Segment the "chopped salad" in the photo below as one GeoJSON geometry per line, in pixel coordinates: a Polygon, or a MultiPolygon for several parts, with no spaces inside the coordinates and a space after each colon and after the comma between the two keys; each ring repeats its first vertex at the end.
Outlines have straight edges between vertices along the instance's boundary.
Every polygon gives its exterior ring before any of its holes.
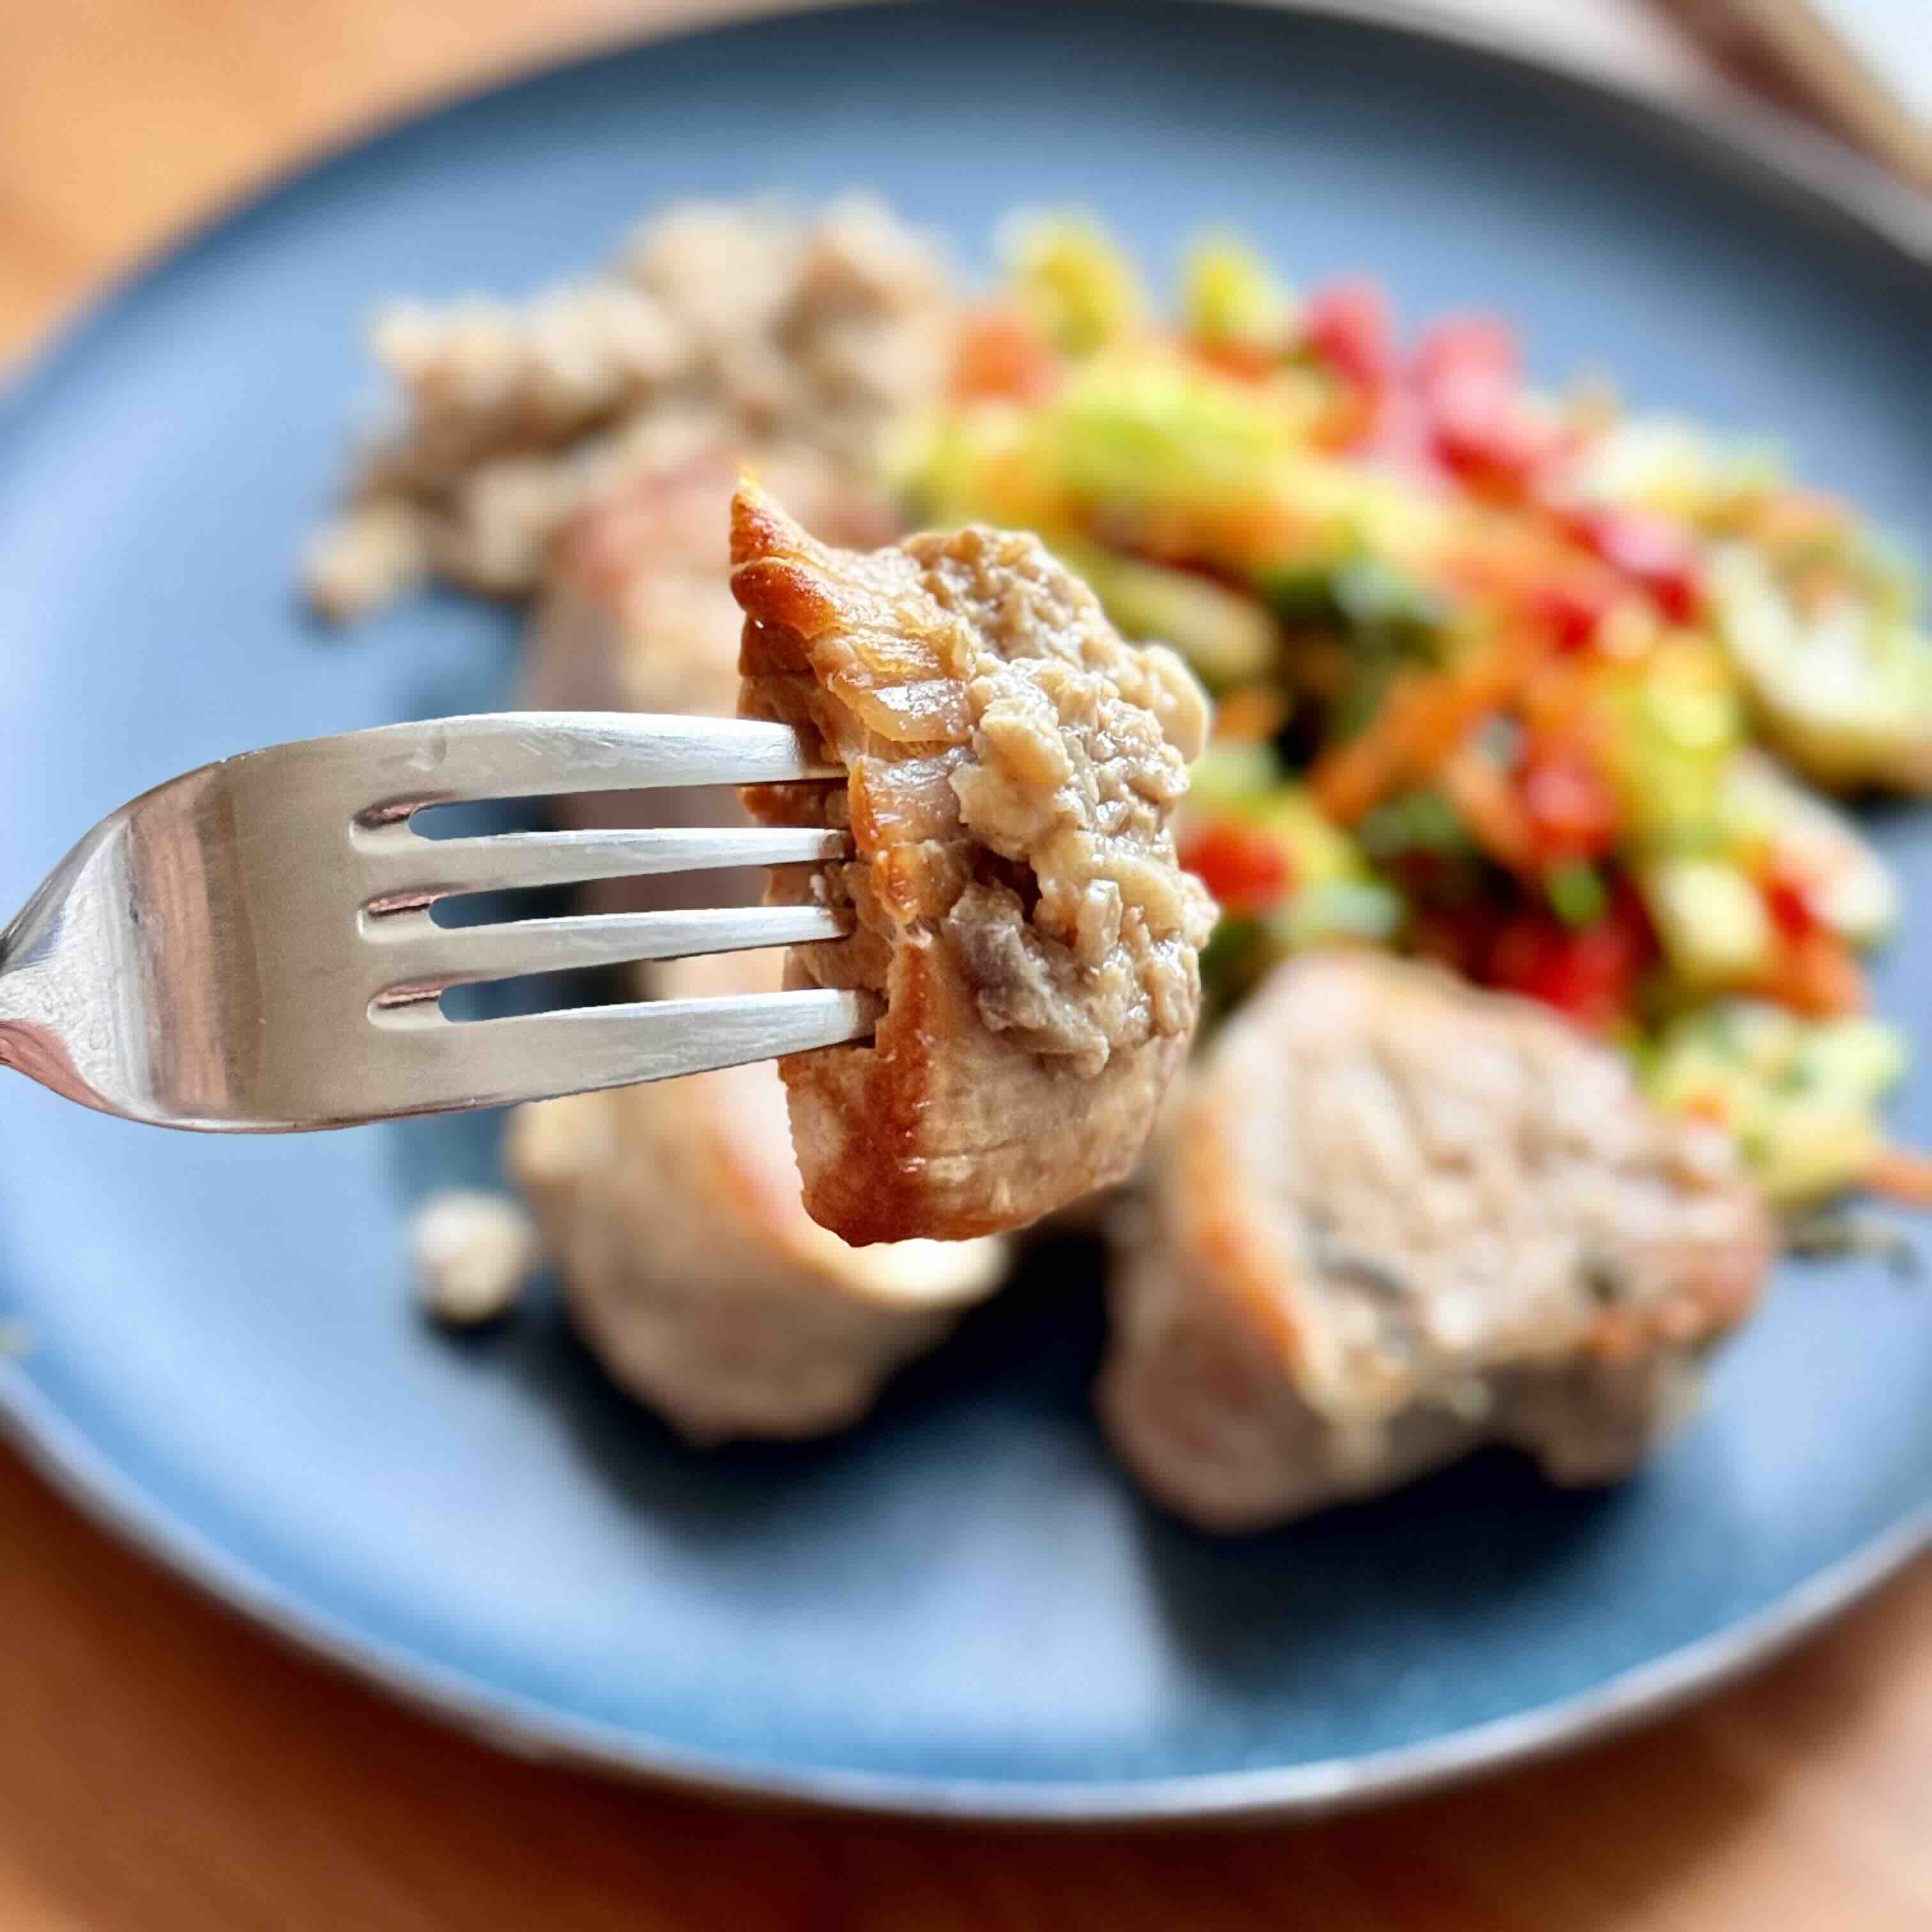
{"type": "Polygon", "coordinates": [[[1202,964],[1210,1003],[1225,1010],[1286,954],[1312,944],[1354,940],[1438,958],[1477,983],[1534,998],[1628,1049],[1659,1104],[1725,1125],[1774,1200],[1794,1204],[1860,1181],[1932,1200],[1932,1162],[1886,1144],[1876,1109],[1906,1062],[1903,1036],[1868,1015],[1862,958],[1898,918],[1898,884],[1834,793],[1932,790],[1932,653],[1911,568],[1847,504],[1790,481],[1774,453],[1624,408],[1600,385],[1547,394],[1526,381],[1509,326],[1491,316],[1452,317],[1399,344],[1382,291],[1354,279],[1298,293],[1238,240],[1208,238],[1187,258],[1178,322],[1157,315],[1133,263],[1090,223],[1060,216],[1019,220],[1003,237],[1006,280],[964,322],[947,394],[908,430],[896,467],[920,516],[1033,528],[1088,580],[1124,632],[1178,647],[1218,696],[1216,737],[1196,769],[1183,856],[1219,899],[1223,916],[1202,964]]]}

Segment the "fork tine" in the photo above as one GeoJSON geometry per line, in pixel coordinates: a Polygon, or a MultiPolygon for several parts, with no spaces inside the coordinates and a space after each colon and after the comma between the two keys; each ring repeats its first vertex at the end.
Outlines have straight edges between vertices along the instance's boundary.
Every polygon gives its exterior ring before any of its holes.
{"type": "Polygon", "coordinates": [[[410,1063],[410,1084],[429,1109],[458,1106],[503,1105],[688,1074],[865,1039],[874,1028],[879,1003],[868,994],[832,988],[650,1002],[453,1023],[428,1004],[388,1010],[375,1015],[395,1052],[410,1063]]]}
{"type": "Polygon", "coordinates": [[[376,1001],[382,1006],[424,1000],[451,986],[528,974],[842,938],[852,930],[850,918],[822,906],[712,908],[537,919],[468,927],[439,926],[426,910],[362,916],[363,928],[381,962],[376,1001]]]}
{"type": "Polygon", "coordinates": [[[614,712],[505,712],[374,729],[350,736],[370,791],[358,815],[364,824],[380,824],[433,803],[572,793],[843,778],[843,770],[812,760],[790,728],[768,722],[614,712]]]}
{"type": "Polygon", "coordinates": [[[837,860],[848,855],[850,839],[838,830],[806,827],[727,827],[700,830],[661,829],[508,833],[480,838],[428,840],[400,823],[356,829],[355,844],[370,867],[371,910],[392,910],[457,894],[572,884],[594,880],[837,860]]]}

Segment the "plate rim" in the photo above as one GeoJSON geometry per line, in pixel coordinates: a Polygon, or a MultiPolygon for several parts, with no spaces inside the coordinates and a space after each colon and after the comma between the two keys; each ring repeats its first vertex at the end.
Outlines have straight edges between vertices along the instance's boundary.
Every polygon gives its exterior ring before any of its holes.
{"type": "Polygon", "coordinates": [[[517,1757],[627,1777],[730,1801],[912,1819],[1072,1827],[1316,1816],[1417,1795],[1608,1738],[1717,1689],[1772,1658],[1932,1550],[1932,1503],[1925,1504],[1768,1604],[1714,1632],[1561,1699],[1414,1743],[1286,1766],[1126,1779],[1010,1780],[765,1766],[648,1736],[616,1722],[579,1716],[432,1660],[303,1600],[154,1499],[10,1364],[0,1376],[0,1429],[28,1463],[91,1522],[296,1652],[336,1667],[379,1693],[517,1757]]]}
{"type": "MultiPolygon", "coordinates": [[[[731,1801],[913,1818],[1059,1826],[1312,1816],[1420,1793],[1603,1738],[1673,1709],[1770,1660],[1932,1550],[1932,1499],[1743,1618],[1568,1696],[1414,1743],[1286,1766],[1124,1779],[1010,1780],[758,1765],[573,1714],[440,1663],[312,1604],[230,1550],[133,1478],[13,1361],[0,1358],[0,1433],[85,1520],[289,1647],[341,1670],[371,1689],[514,1756],[604,1772],[731,1801]]],[[[1932,200],[1778,112],[1738,98],[1694,103],[1594,71],[1502,24],[1448,16],[1414,0],[1190,0],[1202,15],[1306,16],[1374,29],[1397,40],[1453,48],[1532,79],[1576,92],[1689,149],[1700,164],[1850,230],[1932,294],[1932,200]]],[[[298,153],[134,256],[41,331],[11,369],[0,364],[0,434],[62,376],[128,300],[312,178],[429,121],[650,46],[759,32],[772,22],[830,16],[860,5],[910,12],[925,0],[832,0],[651,34],[627,28],[497,67],[449,88],[421,92],[298,153]]],[[[1062,0],[1068,11],[1099,10],[1107,0],[1062,0]]]]}

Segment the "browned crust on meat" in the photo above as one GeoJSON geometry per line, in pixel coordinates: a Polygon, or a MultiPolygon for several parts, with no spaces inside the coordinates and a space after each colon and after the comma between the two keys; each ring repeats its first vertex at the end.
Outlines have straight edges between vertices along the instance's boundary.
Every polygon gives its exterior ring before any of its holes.
{"type": "Polygon", "coordinates": [[[754,788],[746,796],[753,814],[768,821],[848,826],[855,851],[851,862],[778,876],[770,895],[775,901],[820,899],[854,910],[858,928],[849,940],[795,950],[790,983],[862,987],[885,994],[874,1041],[782,1060],[808,1212],[853,1244],[916,1238],[960,1239],[1016,1228],[1127,1175],[1138,1160],[1162,1095],[1188,1048],[1186,1034],[1156,1037],[1114,1052],[1097,1074],[1079,1074],[992,1030],[942,923],[982,860],[963,833],[947,773],[969,756],[974,726],[964,684],[927,634],[934,611],[913,556],[898,550],[860,556],[828,551],[757,490],[742,488],[732,505],[733,588],[744,610],[740,712],[790,723],[818,754],[848,766],[848,785],[754,788]],[[831,640],[859,632],[866,639],[866,663],[827,648],[831,640]]]}
{"type": "Polygon", "coordinates": [[[982,1078],[1010,1084],[1009,1050],[978,1040],[979,1020],[955,976],[934,960],[931,941],[902,946],[891,968],[889,1019],[880,1025],[874,1047],[800,1056],[781,1065],[790,1099],[794,1136],[812,1217],[855,1245],[914,1237],[958,1240],[1021,1227],[1088,1193],[1125,1179],[1138,1162],[1152,1115],[1143,1098],[1165,1088],[1186,1054],[1184,1040],[1159,1041],[1118,1060],[1091,1082],[1043,1071],[1029,1076],[1023,1101],[1028,1136],[1043,1151],[1035,1164],[988,1166],[982,1148],[949,1132],[947,1122],[982,1078]]]}

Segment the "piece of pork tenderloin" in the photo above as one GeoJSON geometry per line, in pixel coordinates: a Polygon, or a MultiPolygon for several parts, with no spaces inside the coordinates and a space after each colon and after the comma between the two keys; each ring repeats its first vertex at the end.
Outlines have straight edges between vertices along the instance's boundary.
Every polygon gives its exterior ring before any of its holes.
{"type": "Polygon", "coordinates": [[[1199,1010],[1198,950],[1213,922],[1212,902],[1176,861],[1172,820],[1208,722],[1204,694],[1172,652],[1127,645],[1108,625],[1096,598],[1031,536],[976,528],[922,536],[868,555],[834,549],[809,536],[768,494],[746,486],[732,504],[733,590],[744,610],[742,713],[784,721],[848,774],[847,783],[754,788],[747,802],[767,822],[836,824],[853,836],[850,862],[774,873],[773,902],[818,900],[852,913],[852,938],[794,950],[790,982],[864,988],[883,997],[874,1039],[782,1061],[808,1210],[850,1242],[970,1237],[1022,1226],[1128,1173],[1140,1155],[1162,1095],[1188,1049],[1199,1010]]]}
{"type": "Polygon", "coordinates": [[[754,473],[795,509],[800,520],[830,543],[870,547],[888,541],[900,528],[888,496],[824,458],[800,447],[718,446],[662,474],[637,480],[590,503],[571,520],[553,554],[528,639],[524,680],[528,702],[538,709],[611,710],[732,716],[737,709],[741,614],[730,587],[730,504],[741,473],[754,473]]]}
{"type": "MultiPolygon", "coordinates": [[[[811,452],[796,448],[710,451],[670,472],[637,481],[589,505],[574,517],[554,550],[528,636],[523,679],[525,702],[538,710],[613,710],[730,717],[737,708],[741,615],[730,588],[729,504],[742,469],[750,466],[786,494],[808,526],[836,544],[884,543],[899,527],[886,496],[811,452]]],[[[748,822],[734,792],[726,788],[572,796],[554,802],[557,822],[568,827],[611,830],[646,825],[688,826],[748,822]]],[[[584,890],[586,907],[598,910],[648,910],[692,902],[688,880],[650,878],[596,884],[584,890]]],[[[702,896],[708,904],[755,903],[766,883],[761,868],[706,874],[702,896]]]]}
{"type": "MultiPolygon", "coordinates": [[[[772,1065],[760,1064],[525,1106],[514,1115],[506,1144],[508,1169],[533,1206],[547,1249],[560,1265],[573,1319],[613,1378],[694,1442],[812,1437],[844,1426],[862,1414],[895,1370],[939,1340],[964,1310],[998,1288],[1007,1266],[1006,1244],[996,1238],[961,1244],[916,1241],[856,1250],[804,1214],[781,1084],[772,1065]]],[[[776,990],[779,956],[766,952],[676,962],[651,976],[654,989],[667,998],[776,990]]]]}
{"type": "Polygon", "coordinates": [[[1142,1223],[1117,1259],[1112,1334],[1097,1400],[1118,1451],[1156,1498],[1204,1528],[1244,1531],[1390,1487],[1489,1440],[1522,1448],[1558,1483],[1598,1484],[1625,1474],[1688,1408],[1701,1354],[1749,1312],[1774,1249],[1768,1215],[1718,1131],[1660,1117],[1641,1100],[1619,1059],[1538,1006],[1470,988],[1434,968],[1354,951],[1311,956],[1282,965],[1214,1042],[1166,1124],[1142,1223]]]}

